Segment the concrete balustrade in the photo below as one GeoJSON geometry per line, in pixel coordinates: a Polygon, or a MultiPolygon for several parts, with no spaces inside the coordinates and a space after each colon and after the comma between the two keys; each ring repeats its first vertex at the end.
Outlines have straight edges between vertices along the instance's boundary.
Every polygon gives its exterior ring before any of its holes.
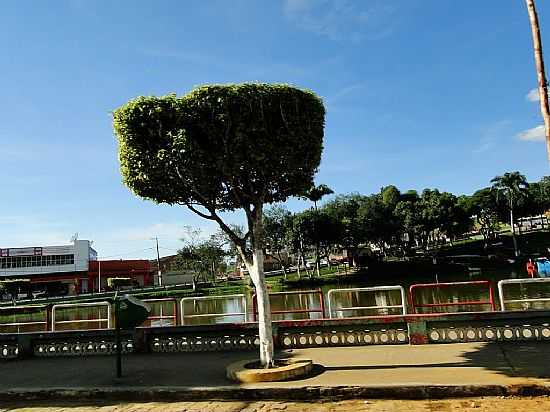
{"type": "MultiPolygon", "coordinates": [[[[273,324],[275,346],[280,349],[315,347],[453,343],[465,342],[516,341],[550,341],[550,311],[515,312],[476,312],[472,313],[399,315],[356,318],[277,321],[273,324]]],[[[258,347],[257,324],[253,322],[244,323],[167,327],[138,328],[132,331],[122,331],[123,352],[130,353],[195,352],[214,351],[254,350],[258,347]]],[[[116,348],[114,330],[96,330],[92,331],[26,333],[18,334],[0,334],[0,359],[12,359],[29,357],[81,356],[114,354],[116,348]]]]}
{"type": "MultiPolygon", "coordinates": [[[[323,318],[295,320],[280,320],[273,323],[274,344],[277,348],[284,349],[316,347],[386,345],[502,341],[550,341],[550,310],[494,311],[492,286],[485,282],[464,282],[464,285],[480,284],[484,287],[488,287],[490,300],[476,303],[490,306],[491,311],[460,313],[406,314],[406,297],[403,288],[398,286],[329,290],[329,314],[325,310],[321,291],[307,291],[303,293],[318,297],[320,307],[297,311],[320,314],[323,318]],[[392,291],[398,293],[400,300],[399,305],[380,302],[375,306],[355,306],[337,307],[332,301],[332,296],[337,293],[384,293],[392,291]],[[326,318],[336,312],[344,312],[366,309],[386,310],[399,309],[403,314],[354,317],[326,318]]],[[[233,313],[209,313],[205,315],[184,312],[184,303],[192,299],[199,302],[223,299],[223,296],[184,298],[178,301],[174,298],[150,300],[158,309],[158,313],[152,313],[146,327],[123,332],[122,343],[124,353],[200,352],[208,351],[252,350],[258,347],[257,322],[247,322],[247,303],[245,295],[232,295],[227,298],[238,300],[240,311],[233,313]],[[187,319],[200,319],[204,317],[242,317],[241,322],[204,325],[175,325],[178,319],[183,323],[187,319]],[[169,320],[172,326],[154,326],[151,321],[156,321],[163,325],[169,320]]],[[[114,331],[111,327],[111,304],[107,302],[54,305],[48,311],[41,307],[11,307],[11,311],[41,310],[42,316],[32,321],[33,330],[22,333],[0,333],[0,359],[14,359],[28,357],[111,355],[116,351],[114,331]],[[97,319],[56,319],[59,311],[80,308],[102,309],[107,315],[99,313],[97,319]],[[90,322],[107,329],[92,330],[57,331],[57,325],[70,325],[74,328],[90,322]],[[51,331],[37,331],[35,327],[42,327],[50,323],[51,331]]],[[[504,286],[511,283],[544,283],[548,280],[529,280],[500,281],[499,287],[502,310],[509,302],[532,302],[532,298],[506,299],[504,286]]],[[[29,322],[17,321],[17,332],[29,322]]],[[[411,290],[429,287],[433,285],[412,285],[411,290]]],[[[5,327],[14,327],[12,320],[4,322],[5,327]]],[[[293,292],[276,295],[288,296],[301,293],[293,292]]],[[[537,301],[547,301],[545,297],[538,297],[537,301]]],[[[298,310],[293,309],[279,312],[294,312],[298,310]]]]}

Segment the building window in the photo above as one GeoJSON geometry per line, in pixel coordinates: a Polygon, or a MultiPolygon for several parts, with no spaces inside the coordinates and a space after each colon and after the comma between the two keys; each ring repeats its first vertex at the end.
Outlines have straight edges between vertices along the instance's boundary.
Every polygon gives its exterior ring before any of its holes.
{"type": "Polygon", "coordinates": [[[0,266],[2,269],[21,268],[48,266],[56,266],[74,264],[74,254],[70,254],[66,255],[37,256],[22,256],[4,257],[0,257],[0,266]]]}

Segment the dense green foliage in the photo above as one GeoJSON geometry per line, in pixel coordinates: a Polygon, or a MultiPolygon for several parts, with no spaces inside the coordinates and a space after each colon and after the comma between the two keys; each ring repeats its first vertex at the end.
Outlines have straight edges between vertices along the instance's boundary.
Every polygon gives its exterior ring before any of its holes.
{"type": "Polygon", "coordinates": [[[185,96],[138,97],[114,111],[114,129],[119,141],[119,155],[124,182],[136,195],[162,203],[204,206],[209,211],[239,209],[243,204],[268,203],[286,200],[290,196],[302,195],[312,186],[313,176],[320,162],[324,123],[324,108],[320,99],[313,93],[288,86],[250,83],[233,85],[214,85],[198,87],[185,96]]]}
{"type": "Polygon", "coordinates": [[[215,281],[218,275],[224,274],[227,266],[226,259],[228,252],[225,246],[225,241],[220,235],[213,235],[206,239],[200,239],[200,232],[183,239],[184,245],[178,252],[171,266],[171,270],[178,271],[186,271],[193,274],[193,279],[194,283],[200,281],[215,281]]]}
{"type": "Polygon", "coordinates": [[[470,196],[464,195],[458,196],[435,189],[425,189],[419,194],[415,191],[400,192],[395,186],[383,187],[379,193],[368,195],[353,194],[336,196],[319,207],[292,214],[280,206],[267,210],[266,234],[277,238],[277,251],[285,250],[293,254],[300,261],[302,256],[328,257],[331,249],[346,249],[351,256],[357,255],[359,249],[369,248],[374,256],[401,256],[414,255],[418,250],[425,251],[477,234],[487,241],[495,238],[504,224],[510,224],[510,204],[514,207],[516,217],[539,215],[550,209],[550,177],[544,177],[541,181],[527,184],[519,173],[514,172],[493,179],[494,186],[481,189],[470,196]],[[273,215],[285,217],[273,220],[273,215]],[[510,203],[510,195],[514,200],[510,203]]]}
{"type": "Polygon", "coordinates": [[[280,264],[284,272],[288,266],[287,241],[292,214],[285,208],[275,204],[273,207],[265,210],[263,217],[263,225],[265,233],[265,245],[271,252],[274,257],[280,264]]]}

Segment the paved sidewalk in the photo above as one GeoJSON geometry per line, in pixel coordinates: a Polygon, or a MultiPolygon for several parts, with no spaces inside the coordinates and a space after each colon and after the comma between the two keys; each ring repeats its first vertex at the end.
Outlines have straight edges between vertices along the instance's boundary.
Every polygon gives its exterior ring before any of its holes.
{"type": "Polygon", "coordinates": [[[386,346],[318,348],[282,352],[284,356],[296,356],[309,358],[319,365],[314,376],[297,381],[238,385],[225,379],[225,367],[234,361],[255,358],[256,352],[250,352],[149,354],[131,355],[123,359],[123,379],[117,380],[114,376],[115,357],[98,357],[48,358],[1,362],[0,382],[3,391],[42,390],[56,388],[92,390],[103,387],[107,390],[136,391],[144,394],[148,391],[165,391],[173,394],[178,391],[205,390],[210,392],[200,399],[222,396],[223,391],[254,389],[279,390],[288,397],[291,392],[306,399],[305,391],[288,391],[295,388],[325,391],[330,397],[330,389],[384,388],[400,397],[400,393],[411,388],[440,387],[506,387],[511,388],[531,385],[550,389],[550,345],[546,343],[507,342],[503,343],[474,343],[410,346],[406,345],[386,346]]]}

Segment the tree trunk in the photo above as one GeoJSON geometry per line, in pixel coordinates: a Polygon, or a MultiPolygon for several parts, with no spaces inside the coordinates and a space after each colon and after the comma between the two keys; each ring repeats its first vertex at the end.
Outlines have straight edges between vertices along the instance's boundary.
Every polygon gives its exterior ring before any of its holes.
{"type": "Polygon", "coordinates": [[[488,235],[490,234],[483,232],[482,231],[482,235],[484,240],[484,250],[487,251],[488,247],[488,235]]]}
{"type": "Polygon", "coordinates": [[[256,208],[256,215],[253,222],[253,228],[252,232],[254,236],[252,243],[252,261],[243,257],[251,278],[255,286],[258,312],[258,323],[260,347],[260,361],[263,366],[267,368],[273,366],[274,362],[274,348],[272,332],[272,321],[269,297],[266,285],[264,272],[263,238],[262,215],[262,208],[261,205],[256,208]]]}
{"type": "Polygon", "coordinates": [[[281,266],[283,273],[285,282],[287,279],[287,274],[286,265],[283,261],[283,259],[281,256],[280,250],[277,250],[276,255],[277,253],[277,258],[276,258],[281,266]]]}
{"type": "Polygon", "coordinates": [[[513,209],[514,208],[510,207],[510,220],[512,235],[513,242],[514,248],[514,253],[516,257],[519,255],[518,247],[515,232],[514,222],[513,209]]]}
{"type": "Polygon", "coordinates": [[[304,267],[304,271],[305,271],[307,277],[312,278],[312,274],[309,270],[307,266],[307,264],[305,256],[302,251],[301,253],[300,251],[301,255],[300,253],[301,259],[300,257],[300,262],[303,263],[304,267]]]}
{"type": "Polygon", "coordinates": [[[321,278],[320,277],[320,258],[319,249],[320,247],[318,243],[316,244],[315,257],[315,262],[317,277],[321,278]]]}
{"type": "Polygon", "coordinates": [[[537,74],[539,95],[541,112],[544,121],[548,162],[550,163],[550,110],[548,100],[548,91],[542,49],[542,45],[539,24],[534,0],[526,0],[531,27],[533,41],[534,53],[537,74]]]}
{"type": "Polygon", "coordinates": [[[274,349],[272,331],[272,321],[270,304],[268,291],[266,286],[263,268],[263,250],[255,248],[253,255],[253,263],[248,269],[255,286],[258,312],[258,321],[260,348],[260,362],[265,367],[273,366],[274,353],[274,349]]]}

